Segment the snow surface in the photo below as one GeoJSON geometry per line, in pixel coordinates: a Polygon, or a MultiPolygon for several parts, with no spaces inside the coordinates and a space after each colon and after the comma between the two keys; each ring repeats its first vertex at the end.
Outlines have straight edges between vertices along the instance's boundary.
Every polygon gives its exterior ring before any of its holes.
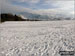
{"type": "Polygon", "coordinates": [[[18,22],[5,22],[0,24],[0,56],[61,56],[59,53],[59,51],[75,51],[75,21],[69,20],[71,21],[36,21],[38,22],[32,21],[33,22],[28,21],[28,22],[26,21],[22,22],[24,21],[20,22],[22,21],[18,22]]]}

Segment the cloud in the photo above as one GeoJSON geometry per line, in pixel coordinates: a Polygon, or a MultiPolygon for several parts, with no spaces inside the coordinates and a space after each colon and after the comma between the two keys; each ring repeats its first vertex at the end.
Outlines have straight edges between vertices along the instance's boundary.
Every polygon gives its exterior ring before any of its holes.
{"type": "Polygon", "coordinates": [[[54,14],[52,15],[57,14],[61,14],[70,16],[70,15],[74,16],[74,1],[53,1],[47,0],[48,2],[47,4],[47,2],[42,5],[45,5],[50,6],[51,5],[55,7],[55,8],[46,9],[42,9],[38,10],[40,13],[45,14],[54,14]]]}
{"type": "Polygon", "coordinates": [[[14,2],[12,1],[19,3],[27,3],[34,4],[39,2],[41,0],[9,0],[10,2],[14,2]]]}
{"type": "Polygon", "coordinates": [[[61,14],[70,15],[74,15],[74,1],[58,1],[44,0],[0,0],[0,4],[1,4],[0,8],[1,12],[10,13],[14,13],[27,12],[41,14],[45,14],[48,15],[46,14],[51,15],[61,14]],[[27,3],[28,5],[24,5],[27,3]],[[29,4],[31,6],[28,6],[29,4]],[[35,8],[37,9],[32,9],[35,8]],[[17,3],[19,4],[16,4],[17,3]],[[22,4],[23,4],[23,5],[22,6],[22,4]],[[26,6],[26,7],[25,8],[25,6],[26,6]],[[28,8],[27,9],[27,7],[28,7],[28,8]]]}
{"type": "MultiPolygon", "coordinates": [[[[29,8],[27,8],[23,6],[21,6],[22,3],[26,3],[30,4],[31,7],[35,6],[31,4],[34,4],[39,2],[39,0],[0,0],[0,6],[1,4],[0,9],[0,14],[1,12],[4,13],[16,13],[14,14],[21,12],[26,12],[24,11],[28,12],[32,12],[33,10],[29,8]],[[17,3],[19,4],[16,4],[17,3]]],[[[29,7],[29,6],[28,5],[28,7],[29,7]]]]}
{"type": "Polygon", "coordinates": [[[0,5],[1,3],[0,9],[0,13],[11,13],[16,14],[22,12],[29,11],[27,12],[33,11],[31,9],[23,7],[18,5],[13,5],[15,4],[10,3],[10,1],[6,0],[8,1],[4,0],[0,0],[0,5]]]}

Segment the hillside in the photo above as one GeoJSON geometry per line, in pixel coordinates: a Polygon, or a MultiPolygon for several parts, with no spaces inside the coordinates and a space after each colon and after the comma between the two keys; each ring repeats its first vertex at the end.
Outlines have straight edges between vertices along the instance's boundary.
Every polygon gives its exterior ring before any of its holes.
{"type": "Polygon", "coordinates": [[[17,15],[9,14],[1,14],[1,22],[10,21],[40,21],[36,19],[37,20],[33,19],[25,19],[17,15]]]}

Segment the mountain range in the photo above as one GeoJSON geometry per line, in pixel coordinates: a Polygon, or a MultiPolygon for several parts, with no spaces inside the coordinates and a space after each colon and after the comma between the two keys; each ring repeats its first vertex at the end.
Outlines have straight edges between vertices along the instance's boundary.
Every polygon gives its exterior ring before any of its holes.
{"type": "Polygon", "coordinates": [[[75,18],[69,17],[67,15],[59,14],[52,14],[54,15],[50,14],[38,14],[40,13],[36,14],[38,13],[25,12],[21,12],[13,15],[12,13],[4,13],[0,14],[1,19],[0,20],[1,22],[8,21],[51,21],[64,20],[75,20],[75,18]]]}
{"type": "Polygon", "coordinates": [[[18,14],[21,15],[25,17],[26,18],[31,19],[44,20],[48,21],[49,20],[71,20],[75,18],[72,18],[66,15],[60,14],[50,15],[52,14],[43,15],[45,14],[39,14],[26,12],[22,12],[18,14]]]}

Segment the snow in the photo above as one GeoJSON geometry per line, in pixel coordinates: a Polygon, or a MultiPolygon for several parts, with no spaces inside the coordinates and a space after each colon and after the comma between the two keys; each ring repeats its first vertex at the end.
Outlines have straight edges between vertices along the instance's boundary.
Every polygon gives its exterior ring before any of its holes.
{"type": "Polygon", "coordinates": [[[22,15],[18,15],[23,19],[28,19],[22,15]]]}
{"type": "Polygon", "coordinates": [[[39,21],[35,22],[37,21],[31,21],[33,22],[30,21],[26,22],[28,21],[24,21],[20,22],[22,21],[18,22],[20,21],[14,22],[15,21],[5,22],[0,24],[0,56],[61,56],[59,53],[59,51],[75,51],[75,21],[71,20],[67,21],[39,21]]]}

